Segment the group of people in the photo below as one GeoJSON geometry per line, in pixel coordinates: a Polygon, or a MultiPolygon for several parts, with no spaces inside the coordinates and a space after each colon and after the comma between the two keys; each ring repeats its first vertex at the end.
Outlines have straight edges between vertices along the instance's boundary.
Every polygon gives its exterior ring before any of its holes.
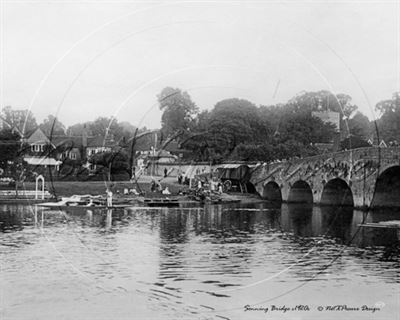
{"type": "Polygon", "coordinates": [[[162,187],[160,183],[159,182],[155,183],[157,182],[153,179],[151,182],[150,186],[150,190],[151,192],[155,192],[157,191],[162,192],[162,187]]]}
{"type": "Polygon", "coordinates": [[[126,188],[124,190],[124,195],[128,195],[131,194],[136,195],[140,195],[140,193],[134,188],[130,189],[126,188]]]}
{"type": "Polygon", "coordinates": [[[215,179],[210,180],[210,182],[206,181],[203,182],[203,181],[199,179],[197,185],[197,189],[199,190],[203,190],[204,186],[204,184],[208,184],[211,192],[216,192],[220,194],[224,193],[223,192],[223,187],[222,183],[214,180],[215,179]]]}
{"type": "Polygon", "coordinates": [[[168,186],[164,189],[163,189],[161,184],[158,180],[157,182],[153,179],[151,182],[150,187],[150,191],[153,192],[160,192],[165,195],[170,195],[171,193],[168,188],[168,186]]]}

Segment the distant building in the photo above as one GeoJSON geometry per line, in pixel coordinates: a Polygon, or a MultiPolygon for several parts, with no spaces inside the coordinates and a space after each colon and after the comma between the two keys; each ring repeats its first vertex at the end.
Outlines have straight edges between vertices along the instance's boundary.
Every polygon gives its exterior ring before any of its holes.
{"type": "Polygon", "coordinates": [[[116,145],[114,140],[110,138],[111,139],[105,139],[101,136],[96,136],[98,137],[88,137],[87,139],[86,152],[86,156],[87,158],[95,154],[103,152],[111,152],[113,148],[116,145]]]}
{"type": "Polygon", "coordinates": [[[137,166],[139,169],[143,168],[147,168],[147,173],[149,174],[156,175],[156,172],[158,172],[159,166],[175,163],[177,161],[178,157],[165,150],[156,151],[152,150],[148,151],[143,151],[137,159],[137,166]]]}
{"type": "MultiPolygon", "coordinates": [[[[372,146],[378,146],[384,148],[388,147],[388,145],[382,138],[379,142],[378,144],[378,139],[374,136],[367,140],[369,141],[366,142],[372,146]]],[[[389,143],[389,145],[393,146],[393,142],[391,143],[389,143]]],[[[397,140],[396,143],[397,145],[397,140]]]]}
{"type": "Polygon", "coordinates": [[[116,145],[115,141],[112,138],[106,139],[100,136],[88,137],[85,132],[80,136],[69,136],[65,135],[49,137],[39,128],[31,134],[25,141],[29,148],[26,150],[24,160],[28,163],[36,166],[41,165],[45,166],[52,165],[58,167],[63,161],[67,159],[79,161],[84,161],[88,159],[94,154],[102,152],[110,152],[116,145]]]}

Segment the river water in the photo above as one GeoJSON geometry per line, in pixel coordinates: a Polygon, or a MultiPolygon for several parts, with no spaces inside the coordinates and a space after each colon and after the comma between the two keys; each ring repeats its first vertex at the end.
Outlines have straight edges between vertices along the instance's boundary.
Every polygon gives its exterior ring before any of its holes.
{"type": "Polygon", "coordinates": [[[249,205],[223,205],[189,208],[133,208],[122,210],[89,210],[83,209],[51,210],[33,206],[13,205],[0,205],[0,319],[398,319],[400,306],[400,261],[399,236],[396,230],[358,228],[359,223],[399,219],[399,214],[391,211],[367,213],[350,209],[283,204],[281,208],[272,208],[262,203],[249,205]]]}

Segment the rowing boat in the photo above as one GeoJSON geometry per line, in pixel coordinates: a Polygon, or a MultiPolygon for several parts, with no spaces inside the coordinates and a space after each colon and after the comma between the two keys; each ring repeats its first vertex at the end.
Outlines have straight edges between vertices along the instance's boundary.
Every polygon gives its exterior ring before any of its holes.
{"type": "Polygon", "coordinates": [[[141,201],[144,205],[145,204],[150,207],[178,207],[180,203],[178,199],[162,198],[145,198],[141,201]]]}

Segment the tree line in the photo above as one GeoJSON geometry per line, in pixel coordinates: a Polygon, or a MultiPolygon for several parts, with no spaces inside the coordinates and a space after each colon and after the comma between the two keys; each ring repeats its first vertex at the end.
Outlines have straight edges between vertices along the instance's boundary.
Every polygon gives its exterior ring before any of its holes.
{"type": "MultiPolygon", "coordinates": [[[[85,131],[87,136],[97,136],[114,140],[115,149],[111,152],[105,152],[91,156],[90,159],[83,158],[75,160],[67,158],[64,160],[59,173],[63,178],[74,179],[79,175],[86,177],[88,172],[82,169],[82,165],[88,160],[92,163],[97,165],[103,171],[107,171],[106,174],[115,173],[125,173],[129,175],[130,169],[128,152],[130,148],[129,140],[136,134],[148,130],[145,128],[138,129],[128,122],[120,122],[116,119],[111,117],[99,117],[93,121],[79,123],[66,127],[58,118],[53,115],[48,115],[42,122],[38,124],[34,115],[31,111],[14,109],[11,107],[4,107],[1,113],[2,129],[0,132],[0,169],[6,171],[4,175],[11,177],[16,181],[20,181],[24,179],[31,170],[29,172],[25,170],[26,166],[24,159],[25,156],[31,153],[30,146],[22,142],[27,138],[39,127],[46,134],[50,141],[61,136],[82,137],[85,131]]],[[[68,144],[56,146],[56,149],[45,147],[39,155],[52,157],[70,149],[72,145],[68,144]]],[[[41,168],[37,167],[33,171],[40,172],[41,168]]],[[[47,172],[41,172],[43,174],[47,172]]]]}
{"type": "MultiPolygon", "coordinates": [[[[38,124],[34,115],[30,110],[20,110],[7,106],[1,111],[1,119],[3,122],[3,130],[12,130],[27,138],[39,127],[49,138],[57,136],[82,136],[84,129],[88,136],[112,136],[115,140],[120,140],[124,138],[130,138],[137,128],[127,121],[123,122],[119,122],[115,117],[99,117],[93,121],[89,121],[82,123],[77,123],[67,127],[56,117],[50,113],[42,122],[38,124]]],[[[146,128],[142,128],[141,130],[146,130],[146,128]]]]}
{"type": "Polygon", "coordinates": [[[353,103],[351,96],[344,94],[334,94],[325,90],[314,92],[301,92],[285,103],[267,106],[262,105],[258,106],[247,100],[235,98],[223,100],[217,103],[212,110],[200,111],[197,105],[192,100],[188,93],[178,88],[167,87],[157,96],[160,108],[163,112],[161,133],[163,137],[179,133],[178,141],[184,157],[189,160],[217,162],[225,160],[254,161],[268,161],[287,158],[311,156],[321,153],[320,145],[338,143],[338,150],[370,146],[378,140],[382,140],[391,145],[397,145],[400,140],[400,93],[394,93],[391,99],[383,100],[375,106],[380,115],[379,120],[371,121],[358,110],[358,106],[353,103]],[[339,128],[314,116],[312,112],[323,112],[326,111],[337,112],[339,116],[339,128]]]}
{"type": "MultiPolygon", "coordinates": [[[[345,149],[369,146],[371,141],[383,140],[388,144],[397,144],[400,140],[400,93],[393,94],[392,98],[379,102],[375,107],[380,116],[374,123],[359,111],[348,94],[334,94],[325,90],[313,92],[301,92],[286,102],[270,106],[257,105],[245,99],[233,98],[220,101],[210,110],[201,111],[188,93],[178,88],[166,87],[157,96],[162,115],[161,128],[157,138],[159,145],[165,146],[171,141],[175,141],[178,146],[174,151],[181,156],[182,160],[193,161],[219,162],[227,160],[250,161],[268,161],[285,158],[310,156],[321,153],[320,144],[331,144],[336,141],[340,142],[339,148],[345,149]],[[333,125],[313,116],[313,112],[329,111],[340,113],[340,132],[333,125]]],[[[132,138],[139,133],[146,132],[146,128],[137,128],[128,122],[119,122],[116,118],[99,117],[93,121],[75,124],[67,127],[53,115],[49,115],[38,125],[32,112],[27,110],[17,110],[6,106],[2,111],[3,129],[0,133],[0,140],[5,141],[0,147],[4,157],[0,157],[0,165],[5,165],[7,160],[16,152],[12,142],[18,140],[21,135],[27,137],[39,127],[48,137],[64,135],[80,137],[85,129],[89,136],[113,137],[120,153],[124,153],[124,158],[129,159],[129,154],[137,152],[132,148],[132,138]]],[[[149,147],[155,142],[149,135],[135,141],[136,149],[149,147]]],[[[99,163],[108,162],[98,156],[94,159],[99,163]]]]}

